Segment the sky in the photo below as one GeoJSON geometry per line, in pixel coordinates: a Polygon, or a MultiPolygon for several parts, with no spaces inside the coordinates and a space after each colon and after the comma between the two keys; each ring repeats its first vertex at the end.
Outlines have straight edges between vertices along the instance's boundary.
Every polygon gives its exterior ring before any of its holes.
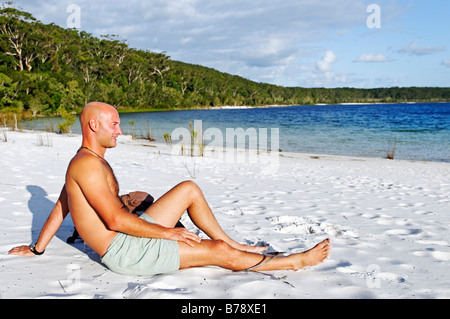
{"type": "Polygon", "coordinates": [[[255,81],[290,87],[353,87],[357,88],[398,87],[450,87],[450,1],[446,0],[211,0],[111,0],[107,1],[87,0],[15,0],[15,6],[30,13],[43,23],[54,23],[63,27],[77,28],[98,37],[102,35],[116,35],[132,48],[166,53],[171,59],[206,66],[255,81]]]}

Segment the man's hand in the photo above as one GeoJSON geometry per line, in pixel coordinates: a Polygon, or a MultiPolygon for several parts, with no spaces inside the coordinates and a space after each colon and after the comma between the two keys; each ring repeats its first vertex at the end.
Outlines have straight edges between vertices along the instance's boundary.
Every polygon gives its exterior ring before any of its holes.
{"type": "Polygon", "coordinates": [[[34,253],[30,251],[30,245],[22,245],[24,246],[19,246],[14,248],[10,250],[8,254],[12,255],[16,255],[28,257],[34,257],[35,255],[34,253]]]}
{"type": "Polygon", "coordinates": [[[193,242],[200,243],[201,241],[200,237],[194,233],[193,233],[189,231],[184,228],[169,228],[171,229],[167,229],[167,234],[166,239],[171,240],[182,242],[183,242],[192,247],[195,246],[193,242]]]}

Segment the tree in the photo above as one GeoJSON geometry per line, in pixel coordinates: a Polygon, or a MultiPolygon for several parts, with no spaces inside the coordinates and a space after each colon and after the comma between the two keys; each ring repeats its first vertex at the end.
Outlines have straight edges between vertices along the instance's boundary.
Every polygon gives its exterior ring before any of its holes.
{"type": "Polygon", "coordinates": [[[155,74],[159,76],[161,83],[163,89],[166,85],[164,77],[167,72],[171,69],[171,65],[169,59],[169,57],[164,53],[151,53],[147,51],[144,52],[144,53],[149,62],[150,75],[151,75],[155,74]]]}
{"type": "Polygon", "coordinates": [[[39,38],[36,32],[33,32],[36,19],[29,13],[5,6],[6,5],[11,5],[11,2],[6,2],[0,12],[0,46],[4,54],[15,57],[15,67],[22,71],[24,70],[24,64],[30,72],[31,68],[31,63],[37,56],[37,50],[39,47],[39,38]]]}
{"type": "Polygon", "coordinates": [[[145,69],[147,62],[144,58],[135,51],[131,50],[128,55],[124,59],[123,63],[124,69],[124,73],[126,77],[128,85],[130,85],[136,81],[143,81],[145,72],[144,68],[145,69]]]}
{"type": "Polygon", "coordinates": [[[4,108],[14,106],[14,102],[13,102],[16,91],[17,83],[13,83],[12,79],[11,79],[6,75],[0,72],[0,108],[4,108]]]}
{"type": "Polygon", "coordinates": [[[75,80],[73,80],[68,82],[65,90],[65,94],[63,96],[61,100],[61,106],[66,110],[72,111],[76,111],[78,109],[83,105],[84,105],[84,95],[83,91],[79,88],[79,83],[75,80]]]}

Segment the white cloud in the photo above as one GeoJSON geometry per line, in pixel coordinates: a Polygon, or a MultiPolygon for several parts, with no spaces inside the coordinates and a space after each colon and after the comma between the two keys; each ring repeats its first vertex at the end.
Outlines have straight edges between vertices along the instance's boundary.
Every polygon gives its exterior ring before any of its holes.
{"type": "Polygon", "coordinates": [[[422,46],[418,46],[418,41],[414,41],[397,52],[401,53],[420,56],[427,55],[443,51],[445,50],[445,46],[434,46],[436,47],[428,46],[426,47],[422,46]]]}
{"type": "Polygon", "coordinates": [[[348,73],[338,73],[326,71],[327,72],[318,72],[307,75],[309,76],[305,80],[306,86],[315,87],[340,87],[347,86],[352,81],[348,73]]]}
{"type": "Polygon", "coordinates": [[[198,1],[196,0],[164,0],[158,2],[166,4],[165,10],[169,16],[177,17],[184,16],[188,16],[193,18],[200,17],[200,15],[197,9],[197,5],[198,1]]]}
{"type": "Polygon", "coordinates": [[[354,62],[369,63],[380,63],[393,61],[381,53],[363,53],[362,55],[355,60],[354,61],[354,62]]]}
{"type": "Polygon", "coordinates": [[[442,65],[446,66],[450,68],[450,59],[449,59],[442,61],[442,65]]]}
{"type": "Polygon", "coordinates": [[[299,73],[296,77],[301,77],[303,86],[314,87],[339,87],[348,86],[353,80],[355,74],[352,73],[347,70],[343,72],[334,70],[334,64],[339,60],[336,54],[332,50],[328,50],[321,57],[319,61],[308,65],[302,65],[298,67],[299,73]]]}
{"type": "Polygon", "coordinates": [[[329,71],[332,69],[332,63],[334,63],[337,59],[336,55],[331,51],[329,49],[325,54],[320,61],[317,62],[316,66],[317,70],[322,71],[324,72],[329,71]]]}
{"type": "Polygon", "coordinates": [[[190,37],[185,37],[181,39],[180,42],[182,44],[186,44],[192,41],[192,38],[190,37]]]}

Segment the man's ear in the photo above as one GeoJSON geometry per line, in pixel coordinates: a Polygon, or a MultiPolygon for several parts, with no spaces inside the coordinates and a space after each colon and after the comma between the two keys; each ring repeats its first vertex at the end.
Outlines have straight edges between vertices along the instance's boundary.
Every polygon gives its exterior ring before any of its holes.
{"type": "Polygon", "coordinates": [[[97,120],[93,119],[92,119],[88,122],[89,124],[89,128],[90,126],[91,131],[96,132],[98,130],[99,124],[97,120]]]}

